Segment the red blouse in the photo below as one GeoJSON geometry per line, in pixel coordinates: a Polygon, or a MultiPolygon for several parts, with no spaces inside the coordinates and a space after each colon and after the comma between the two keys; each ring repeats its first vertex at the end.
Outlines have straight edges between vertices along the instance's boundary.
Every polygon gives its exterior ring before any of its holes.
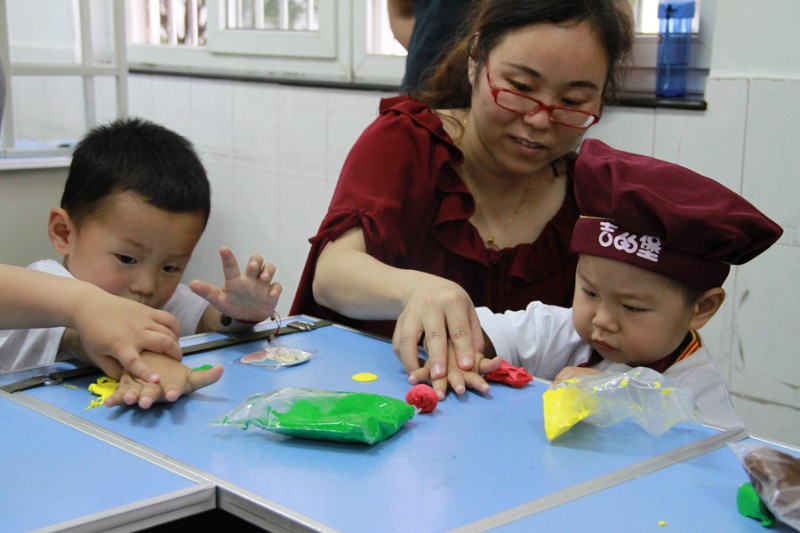
{"type": "Polygon", "coordinates": [[[548,223],[536,241],[497,251],[487,249],[478,232],[469,221],[475,210],[475,200],[454,169],[463,162],[463,155],[446,132],[439,117],[424,104],[406,97],[382,99],[379,117],[363,132],[346,159],[328,211],[316,236],[310,239],[312,246],[291,311],[326,319],[391,338],[395,321],[366,321],[347,318],[314,302],[312,291],[312,282],[319,254],[326,244],[354,227],[362,227],[368,253],[388,265],[435,274],[460,284],[468,293],[476,306],[486,306],[496,312],[524,309],[531,300],[571,307],[577,258],[569,252],[570,237],[578,212],[572,191],[571,168],[568,177],[568,193],[560,210],[548,223]]]}

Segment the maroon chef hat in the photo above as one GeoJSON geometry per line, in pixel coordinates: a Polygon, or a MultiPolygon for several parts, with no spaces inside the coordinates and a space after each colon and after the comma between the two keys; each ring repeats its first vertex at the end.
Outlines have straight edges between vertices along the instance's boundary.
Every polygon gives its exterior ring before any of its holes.
{"type": "Polygon", "coordinates": [[[751,260],[777,241],[783,230],[742,197],[715,181],[678,165],[648,157],[616,150],[597,140],[586,140],[582,146],[574,169],[574,190],[581,215],[573,231],[571,248],[574,252],[614,259],[660,274],[700,290],[721,286],[728,275],[731,264],[738,265],[751,260]]]}

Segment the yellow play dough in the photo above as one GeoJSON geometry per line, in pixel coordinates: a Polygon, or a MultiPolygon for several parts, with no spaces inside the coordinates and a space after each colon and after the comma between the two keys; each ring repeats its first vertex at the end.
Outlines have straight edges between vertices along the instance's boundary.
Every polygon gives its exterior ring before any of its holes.
{"type": "Polygon", "coordinates": [[[85,409],[89,409],[103,405],[106,398],[114,393],[118,387],[118,382],[111,378],[104,376],[105,377],[98,378],[96,383],[93,383],[88,386],[88,390],[94,394],[98,395],[99,397],[91,401],[89,405],[85,409]]]}
{"type": "Polygon", "coordinates": [[[597,411],[597,403],[595,398],[573,386],[561,386],[549,389],[543,394],[544,423],[547,440],[552,441],[567,431],[579,422],[597,411]]]}
{"type": "Polygon", "coordinates": [[[353,380],[361,382],[369,382],[377,380],[378,376],[376,374],[369,372],[361,372],[353,375],[352,378],[353,380]]]}

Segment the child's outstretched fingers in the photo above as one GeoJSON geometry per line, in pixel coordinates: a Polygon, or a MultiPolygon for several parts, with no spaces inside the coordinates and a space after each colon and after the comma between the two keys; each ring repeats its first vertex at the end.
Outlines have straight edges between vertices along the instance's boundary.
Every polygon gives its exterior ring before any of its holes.
{"type": "Polygon", "coordinates": [[[223,272],[226,281],[240,277],[240,268],[234,254],[230,248],[224,246],[219,249],[219,254],[222,262],[223,272]]]}
{"type": "Polygon", "coordinates": [[[216,365],[209,369],[200,369],[192,371],[188,379],[184,390],[184,394],[189,394],[199,389],[217,382],[222,376],[224,369],[222,365],[216,365]]]}
{"type": "Polygon", "coordinates": [[[490,391],[490,386],[484,379],[481,374],[474,372],[463,372],[463,379],[465,383],[468,388],[479,392],[485,394],[490,391]]]}
{"type": "Polygon", "coordinates": [[[231,250],[226,247],[221,247],[220,252],[225,280],[225,286],[220,288],[198,280],[191,281],[190,286],[194,292],[205,299],[220,313],[245,324],[257,323],[269,318],[275,311],[282,288],[279,283],[272,283],[272,278],[275,272],[275,266],[269,263],[265,263],[262,257],[255,255],[250,258],[244,272],[240,272],[238,264],[231,250]]]}
{"type": "Polygon", "coordinates": [[[163,390],[161,384],[149,383],[145,383],[142,387],[137,402],[138,406],[143,409],[148,409],[155,403],[161,399],[163,390]]]}
{"type": "Polygon", "coordinates": [[[124,393],[120,391],[119,386],[116,391],[106,398],[103,403],[107,407],[113,407],[121,404],[124,393]]]}
{"type": "Polygon", "coordinates": [[[134,405],[138,403],[143,390],[144,381],[138,380],[126,372],[124,372],[119,379],[119,383],[115,392],[104,401],[104,405],[108,407],[112,407],[123,404],[128,405],[134,405]]]}
{"type": "Polygon", "coordinates": [[[481,358],[479,365],[480,369],[479,371],[481,375],[492,372],[500,368],[503,362],[503,359],[499,357],[490,358],[481,358]]]}
{"type": "Polygon", "coordinates": [[[448,388],[448,377],[443,377],[432,380],[432,386],[437,395],[439,401],[443,401],[446,396],[448,388]]]}
{"type": "MultiPolygon", "coordinates": [[[[192,371],[186,367],[183,367],[182,372],[175,373],[171,372],[166,373],[166,376],[162,377],[160,384],[161,386],[160,395],[154,398],[153,401],[158,401],[175,402],[182,394],[186,390],[192,371]]],[[[143,406],[140,401],[140,407],[147,408],[143,406]]]]}

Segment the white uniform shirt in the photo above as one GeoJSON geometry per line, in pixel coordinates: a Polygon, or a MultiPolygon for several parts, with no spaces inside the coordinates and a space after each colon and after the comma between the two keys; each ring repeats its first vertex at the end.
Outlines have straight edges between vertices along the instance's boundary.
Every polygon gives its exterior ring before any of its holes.
{"type": "MultiPolygon", "coordinates": [[[[0,374],[37,366],[52,364],[58,359],[58,351],[65,328],[61,327],[48,328],[0,330],[0,374]]],[[[180,284],[163,309],[174,315],[181,323],[181,336],[194,334],[208,302],[191,291],[188,286],[180,284]]],[[[49,259],[30,264],[29,269],[72,278],[74,277],[59,263],[49,259]]]]}
{"type": "MultiPolygon", "coordinates": [[[[524,310],[495,314],[485,307],[477,309],[482,328],[493,344],[496,354],[515,366],[521,366],[534,376],[542,379],[553,380],[559,371],[567,366],[575,366],[585,363],[590,359],[592,348],[580,339],[573,325],[571,309],[533,302],[524,310]]],[[[722,429],[742,429],[744,425],[731,403],[725,382],[714,361],[705,347],[701,347],[689,356],[669,367],[663,374],[679,382],[691,392],[700,411],[701,422],[722,429]]],[[[593,368],[598,370],[623,373],[632,367],[604,360],[593,368]]]]}

